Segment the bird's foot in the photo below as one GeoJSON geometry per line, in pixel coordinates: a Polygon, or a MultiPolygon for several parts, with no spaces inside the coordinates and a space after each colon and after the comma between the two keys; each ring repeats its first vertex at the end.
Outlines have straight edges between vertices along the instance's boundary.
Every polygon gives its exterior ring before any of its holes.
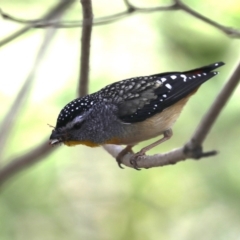
{"type": "Polygon", "coordinates": [[[138,170],[142,170],[138,167],[138,163],[136,162],[140,161],[144,156],[145,158],[145,152],[141,151],[138,152],[131,157],[130,162],[134,169],[138,170]]]}
{"type": "Polygon", "coordinates": [[[116,158],[116,160],[118,164],[118,165],[121,169],[125,169],[122,167],[122,159],[126,154],[130,153],[134,154],[133,153],[132,149],[133,145],[129,145],[121,151],[116,158]]]}

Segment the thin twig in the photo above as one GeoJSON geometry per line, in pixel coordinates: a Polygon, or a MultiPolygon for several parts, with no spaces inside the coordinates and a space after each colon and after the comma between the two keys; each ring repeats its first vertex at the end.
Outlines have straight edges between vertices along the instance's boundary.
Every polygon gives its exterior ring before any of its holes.
{"type": "Polygon", "coordinates": [[[217,22],[210,19],[195,11],[189,7],[180,0],[175,0],[176,5],[182,10],[196,18],[201,20],[201,21],[205,22],[214,27],[220,30],[224,33],[231,37],[239,38],[240,36],[240,29],[236,29],[229,27],[224,26],[218,23],[217,22]]]}
{"type": "MultiPolygon", "coordinates": [[[[43,20],[42,18],[36,19],[21,19],[8,14],[8,13],[3,12],[1,8],[0,10],[0,14],[4,19],[12,21],[17,23],[24,24],[32,24],[32,28],[43,28],[51,26],[51,27],[60,28],[75,28],[82,27],[82,25],[83,25],[81,20],[77,20],[67,21],[62,22],[54,20],[49,20],[48,22],[44,21],[43,20]]],[[[102,17],[95,18],[93,22],[93,25],[103,25],[120,19],[131,13],[131,11],[127,10],[120,12],[102,17]]]]}
{"type": "MultiPolygon", "coordinates": [[[[31,86],[35,76],[35,72],[37,71],[40,64],[46,51],[53,36],[56,32],[56,29],[50,28],[51,29],[47,29],[44,40],[39,50],[32,68],[21,89],[15,99],[12,106],[9,108],[9,112],[6,115],[0,127],[0,137],[1,135],[0,142],[0,159],[1,161],[3,151],[6,144],[11,131],[19,113],[20,109],[26,101],[31,86]]],[[[57,6],[51,11],[54,18],[56,14],[60,15],[55,10],[60,8],[57,6]]],[[[50,14],[47,14],[48,18],[50,18],[50,14]]]]}
{"type": "MultiPolygon", "coordinates": [[[[98,26],[112,23],[122,19],[130,16],[134,13],[150,13],[158,11],[168,11],[181,10],[204,22],[205,22],[218,29],[229,36],[237,38],[240,38],[240,29],[236,29],[231,27],[224,26],[210,19],[195,11],[179,0],[174,0],[173,4],[166,6],[152,7],[146,8],[142,8],[135,6],[128,1],[124,1],[127,8],[127,10],[118,13],[103,17],[97,18],[93,21],[93,26],[98,26]]],[[[59,22],[53,21],[44,21],[43,19],[33,20],[27,20],[14,17],[0,10],[0,13],[3,18],[19,23],[25,24],[29,24],[31,25],[26,27],[27,29],[24,28],[11,35],[0,42],[0,46],[9,42],[22,34],[27,31],[31,28],[43,28],[51,26],[57,28],[71,28],[82,27],[82,23],[80,20],[59,22]]]]}
{"type": "MultiPolygon", "coordinates": [[[[56,18],[66,9],[75,1],[73,0],[62,0],[64,1],[59,1],[59,3],[46,14],[42,19],[42,23],[46,23],[52,19],[56,18]]],[[[31,29],[35,26],[35,24],[34,22],[30,22],[28,26],[21,28],[23,29],[18,30],[14,33],[4,39],[0,41],[0,47],[10,42],[18,37],[22,35],[31,29]]],[[[0,15],[1,14],[4,12],[0,11],[0,15]]]]}
{"type": "Polygon", "coordinates": [[[91,47],[90,48],[91,38],[92,26],[93,20],[92,5],[91,0],[81,0],[83,17],[83,24],[81,38],[80,69],[79,79],[78,94],[80,96],[85,96],[88,92],[89,72],[90,51],[91,47]]]}
{"type": "Polygon", "coordinates": [[[210,108],[207,113],[203,118],[193,135],[190,141],[188,142],[187,147],[191,149],[196,147],[197,146],[201,146],[206,137],[217,118],[232,94],[239,83],[240,79],[240,61],[239,63],[229,80],[222,89],[218,95],[216,99],[210,108]]]}
{"type": "Polygon", "coordinates": [[[26,154],[23,155],[10,160],[8,164],[0,170],[0,186],[4,183],[10,178],[17,173],[38,162],[51,153],[55,148],[51,147],[47,144],[47,140],[46,138],[43,142],[33,149],[26,154]]]}
{"type": "Polygon", "coordinates": [[[22,106],[26,102],[30,88],[34,78],[34,72],[37,68],[33,68],[17,95],[11,107],[10,107],[8,112],[1,123],[0,128],[0,147],[1,145],[0,152],[0,162],[1,162],[5,147],[8,140],[10,136],[11,131],[16,121],[17,117],[18,116],[22,106]]]}
{"type": "MultiPolygon", "coordinates": [[[[1,140],[1,149],[4,149],[4,145],[6,145],[7,140],[14,123],[13,121],[23,102],[26,97],[27,90],[30,88],[30,85],[34,78],[34,74],[36,71],[51,40],[57,29],[49,28],[46,32],[44,40],[38,52],[35,62],[29,75],[23,87],[16,98],[14,102],[12,107],[2,123],[0,131],[1,135],[0,142],[1,140]]],[[[52,148],[47,145],[47,141],[38,146],[33,150],[28,153],[13,160],[7,165],[0,170],[0,185],[1,181],[5,181],[15,173],[29,166],[28,165],[38,161],[41,156],[48,154],[52,152],[52,148]],[[41,152],[42,149],[42,154],[41,152]]],[[[52,13],[54,18],[60,18],[64,11],[69,5],[69,0],[67,6],[65,3],[64,8],[58,6],[63,6],[62,3],[57,5],[54,9],[49,12],[48,16],[50,19],[52,13]]]]}
{"type": "Polygon", "coordinates": [[[150,12],[161,11],[165,11],[178,10],[179,8],[178,4],[177,4],[174,2],[173,4],[164,6],[152,7],[144,8],[138,7],[134,5],[127,0],[124,0],[124,2],[128,10],[128,12],[132,12],[136,11],[143,12],[150,12]]]}
{"type": "Polygon", "coordinates": [[[6,20],[10,20],[17,23],[28,24],[37,23],[43,20],[41,19],[29,20],[23,19],[16,17],[2,11],[4,10],[0,9],[0,14],[2,18],[6,20]]]}
{"type": "Polygon", "coordinates": [[[0,47],[1,47],[10,42],[14,40],[25,33],[31,29],[32,29],[32,26],[30,25],[25,27],[24,27],[19,30],[18,30],[5,38],[4,39],[0,41],[0,47]]]}
{"type": "MultiPolygon", "coordinates": [[[[171,4],[173,5],[155,7],[149,8],[140,8],[135,6],[133,7],[128,7],[128,5],[125,6],[127,6],[127,10],[123,11],[117,13],[102,17],[95,18],[94,22],[93,20],[93,25],[96,26],[112,23],[123,18],[131,15],[132,14],[137,12],[142,13],[149,13],[157,11],[167,11],[176,10],[180,8],[175,4],[171,4]]],[[[0,9],[0,14],[4,19],[23,24],[31,24],[33,29],[34,28],[43,28],[51,26],[51,27],[62,28],[69,28],[82,27],[83,25],[82,21],[80,20],[67,21],[61,22],[57,22],[52,20],[47,22],[40,18],[41,19],[32,19],[34,20],[21,19],[4,12],[0,9]]]]}

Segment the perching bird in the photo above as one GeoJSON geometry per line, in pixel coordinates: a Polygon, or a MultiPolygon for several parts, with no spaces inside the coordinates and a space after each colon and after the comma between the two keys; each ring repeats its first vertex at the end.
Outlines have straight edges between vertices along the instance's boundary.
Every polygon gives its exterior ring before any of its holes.
{"type": "Polygon", "coordinates": [[[109,85],[94,93],[74,100],[67,104],[61,111],[58,117],[56,126],[52,132],[50,139],[50,144],[55,145],[61,143],[71,146],[81,144],[93,147],[108,144],[128,145],[117,158],[118,163],[121,168],[121,157],[128,152],[136,144],[163,134],[163,138],[145,147],[139,152],[134,155],[131,162],[136,169],[137,165],[136,159],[150,149],[167,140],[172,136],[172,132],[171,128],[177,119],[187,101],[191,95],[195,93],[201,84],[215,76],[219,72],[213,70],[225,64],[222,62],[217,62],[203,67],[184,72],[169,72],[127,79],[109,85]]]}

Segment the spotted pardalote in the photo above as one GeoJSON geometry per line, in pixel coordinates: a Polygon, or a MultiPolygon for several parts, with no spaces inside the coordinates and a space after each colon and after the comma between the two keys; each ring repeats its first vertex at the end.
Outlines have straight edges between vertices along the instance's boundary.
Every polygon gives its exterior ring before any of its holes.
{"type": "MultiPolygon", "coordinates": [[[[56,126],[52,132],[50,139],[50,144],[55,145],[61,143],[71,146],[79,144],[83,144],[92,147],[107,144],[117,144],[128,145],[123,152],[131,151],[132,146],[140,142],[163,134],[163,138],[142,149],[136,156],[141,155],[153,147],[170,138],[172,134],[171,127],[175,122],[189,98],[198,89],[201,84],[215,76],[217,72],[213,70],[225,64],[222,62],[217,62],[207,66],[183,72],[169,72],[132,78],[113,83],[92,94],[74,100],[67,104],[61,111],[58,117],[56,126]]],[[[117,160],[120,165],[122,155],[121,153],[117,160]]],[[[132,161],[135,166],[137,161],[132,161]]]]}

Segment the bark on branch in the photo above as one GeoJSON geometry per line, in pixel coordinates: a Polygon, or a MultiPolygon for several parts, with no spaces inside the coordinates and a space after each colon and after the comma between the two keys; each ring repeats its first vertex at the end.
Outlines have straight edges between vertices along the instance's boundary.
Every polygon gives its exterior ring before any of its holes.
{"type": "Polygon", "coordinates": [[[91,36],[93,20],[92,5],[91,0],[81,0],[83,17],[83,24],[81,38],[81,49],[80,56],[81,54],[80,63],[80,74],[79,78],[78,95],[80,96],[84,96],[88,93],[89,73],[90,53],[91,36]]]}

